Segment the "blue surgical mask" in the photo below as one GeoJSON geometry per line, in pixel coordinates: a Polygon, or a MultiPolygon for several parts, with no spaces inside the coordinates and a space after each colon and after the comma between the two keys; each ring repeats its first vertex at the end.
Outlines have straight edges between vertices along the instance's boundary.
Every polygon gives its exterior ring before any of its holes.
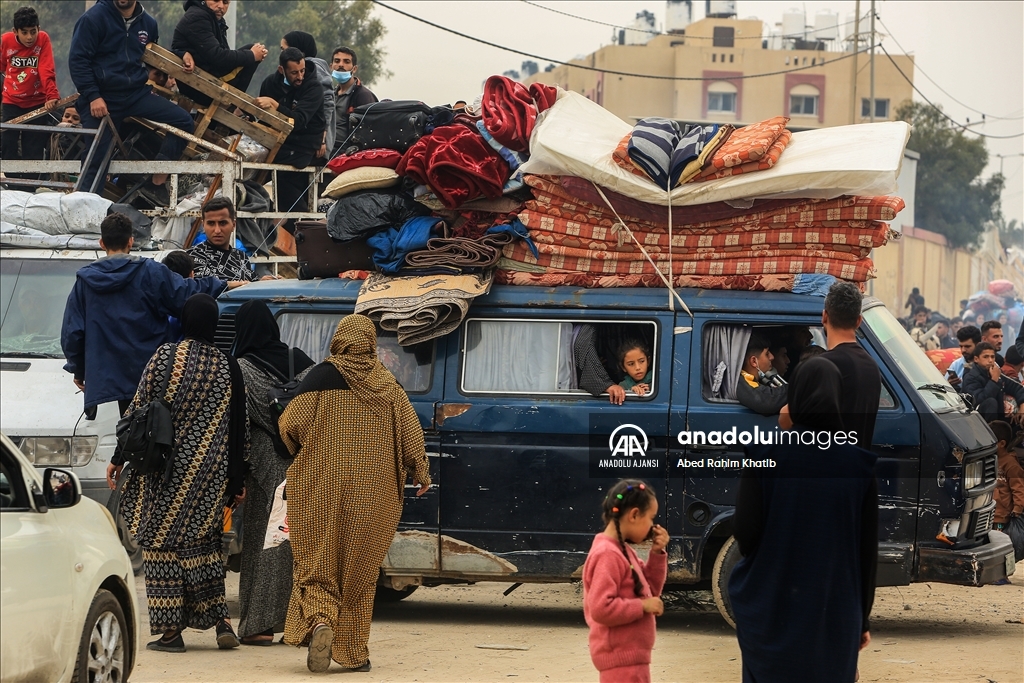
{"type": "Polygon", "coordinates": [[[352,77],[352,73],[348,71],[338,71],[336,70],[332,72],[332,76],[333,80],[339,84],[344,84],[348,82],[352,77]]]}
{"type": "Polygon", "coordinates": [[[287,87],[291,87],[291,84],[288,79],[287,76],[284,76],[284,85],[287,87]]]}

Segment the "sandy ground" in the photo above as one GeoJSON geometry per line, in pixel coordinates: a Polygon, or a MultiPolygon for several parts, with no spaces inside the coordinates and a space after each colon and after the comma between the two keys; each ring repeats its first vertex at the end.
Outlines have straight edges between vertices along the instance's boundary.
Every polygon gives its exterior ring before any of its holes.
{"type": "MultiPolygon", "coordinates": [[[[598,681],[598,676],[590,661],[580,593],[573,585],[524,585],[506,597],[501,594],[509,585],[483,583],[472,586],[421,588],[401,603],[377,606],[370,641],[372,672],[359,674],[343,673],[335,665],[327,675],[312,675],[305,669],[305,651],[283,645],[217,651],[213,632],[185,631],[187,654],[171,654],[141,650],[132,682],[220,681],[227,682],[336,680],[335,675],[351,681],[598,681]]],[[[1024,564],[1017,565],[1012,585],[974,588],[934,584],[878,589],[873,615],[872,643],[860,658],[861,681],[948,681],[1013,683],[1024,681],[1024,564]]],[[[658,621],[658,642],[653,654],[652,677],[653,681],[739,681],[740,654],[733,630],[715,613],[675,604],[658,621]]],[[[237,574],[229,573],[227,592],[232,616],[237,617],[237,574]]],[[[145,613],[144,583],[140,576],[136,586],[145,613]]]]}

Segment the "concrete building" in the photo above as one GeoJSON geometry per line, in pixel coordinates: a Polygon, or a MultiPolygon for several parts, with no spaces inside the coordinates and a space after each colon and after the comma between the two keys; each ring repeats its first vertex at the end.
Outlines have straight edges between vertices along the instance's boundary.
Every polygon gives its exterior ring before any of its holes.
{"type": "MultiPolygon", "coordinates": [[[[646,35],[635,29],[620,32],[619,44],[605,46],[573,63],[605,70],[658,76],[662,79],[625,76],[561,65],[548,72],[539,72],[526,81],[556,85],[585,95],[631,124],[642,117],[657,116],[693,123],[702,122],[748,124],[779,115],[791,116],[791,131],[870,121],[870,57],[866,52],[853,57],[853,21],[840,25],[837,14],[821,13],[809,27],[802,12],[788,12],[779,28],[766,31],[762,20],[735,18],[735,2],[710,2],[706,18],[691,24],[692,2],[669,1],[664,33],[646,35]],[[857,69],[856,106],[852,106],[854,61],[857,69]],[[776,72],[773,76],[745,78],[750,75],[776,72]],[[845,36],[840,39],[840,27],[845,27],[845,36]],[[654,35],[643,43],[637,38],[654,35]]],[[[875,58],[875,120],[894,120],[896,107],[911,98],[913,88],[881,52],[875,58]]],[[[913,79],[913,56],[893,55],[906,77],[913,79]]],[[[868,21],[862,22],[861,49],[867,48],[868,21]]],[[[647,19],[638,15],[637,24],[647,19]]]]}

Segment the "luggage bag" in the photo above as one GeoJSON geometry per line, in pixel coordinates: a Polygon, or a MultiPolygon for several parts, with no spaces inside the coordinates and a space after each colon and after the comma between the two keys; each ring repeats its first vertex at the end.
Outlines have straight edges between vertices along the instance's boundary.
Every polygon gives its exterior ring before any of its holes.
{"type": "Polygon", "coordinates": [[[373,270],[372,250],[366,243],[365,239],[356,239],[345,242],[336,241],[328,235],[326,220],[301,220],[296,222],[295,239],[299,279],[305,280],[317,278],[334,278],[346,270],[373,270]]]}

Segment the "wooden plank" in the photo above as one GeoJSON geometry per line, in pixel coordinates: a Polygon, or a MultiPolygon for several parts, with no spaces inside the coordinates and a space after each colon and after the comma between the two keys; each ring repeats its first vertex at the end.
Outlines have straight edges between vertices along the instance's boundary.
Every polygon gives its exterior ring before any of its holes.
{"type": "Polygon", "coordinates": [[[145,63],[163,71],[178,80],[194,88],[224,105],[233,105],[277,130],[290,132],[294,126],[293,120],[275,111],[261,108],[256,104],[254,99],[245,93],[199,69],[195,69],[191,74],[185,72],[181,61],[176,55],[153,43],[149,43],[143,57],[145,63]]]}
{"type": "Polygon", "coordinates": [[[242,159],[239,154],[201,139],[172,126],[159,122],[137,117],[130,117],[126,120],[134,121],[153,129],[164,131],[166,133],[173,134],[197,145],[223,155],[229,158],[237,161],[242,159]]]}
{"type": "MultiPolygon", "coordinates": [[[[203,110],[203,115],[194,128],[193,135],[199,138],[203,138],[212,120],[214,115],[219,108],[218,102],[213,102],[203,110]]],[[[191,157],[196,153],[196,144],[190,143],[185,150],[184,154],[191,157]]]]}
{"type": "MultiPolygon", "coordinates": [[[[44,106],[5,122],[9,124],[17,124],[37,118],[49,112],[44,106]]],[[[63,109],[68,105],[75,103],[79,96],[78,92],[67,97],[60,99],[54,107],[53,110],[63,109]]]]}
{"type": "Polygon", "coordinates": [[[213,117],[215,121],[235,131],[244,133],[261,145],[270,149],[280,145],[287,137],[287,133],[277,131],[263,124],[251,122],[241,118],[219,107],[213,117]]]}

